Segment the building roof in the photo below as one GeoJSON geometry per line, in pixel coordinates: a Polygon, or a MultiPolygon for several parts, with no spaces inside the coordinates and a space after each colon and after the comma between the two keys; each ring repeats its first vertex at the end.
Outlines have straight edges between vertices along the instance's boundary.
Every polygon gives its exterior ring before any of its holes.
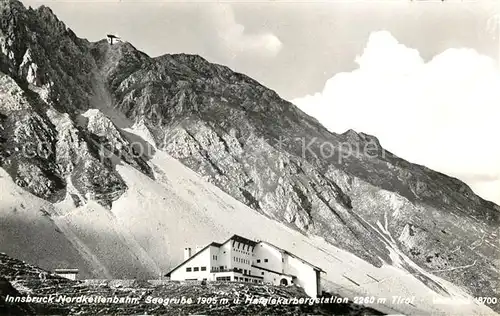
{"type": "Polygon", "coordinates": [[[222,244],[214,242],[212,242],[206,246],[184,261],[177,266],[166,274],[164,275],[168,277],[172,274],[170,273],[172,273],[179,268],[205,250],[211,246],[220,247],[222,244]]]}
{"type": "Polygon", "coordinates": [[[314,265],[290,252],[275,245],[265,241],[261,241],[261,243],[264,243],[278,250],[279,251],[284,253],[299,260],[304,263],[312,267],[314,268],[312,269],[325,273],[327,273],[319,267],[314,265]]]}
{"type": "Polygon", "coordinates": [[[228,241],[233,240],[242,243],[247,244],[253,247],[257,244],[257,242],[235,234],[225,242],[223,244],[227,243],[228,241]]]}
{"type": "Polygon", "coordinates": [[[261,279],[263,279],[263,277],[255,275],[248,274],[244,274],[243,271],[243,269],[233,268],[231,269],[226,269],[222,271],[211,271],[211,273],[215,274],[219,273],[232,272],[238,273],[243,276],[248,277],[256,278],[261,279]]]}

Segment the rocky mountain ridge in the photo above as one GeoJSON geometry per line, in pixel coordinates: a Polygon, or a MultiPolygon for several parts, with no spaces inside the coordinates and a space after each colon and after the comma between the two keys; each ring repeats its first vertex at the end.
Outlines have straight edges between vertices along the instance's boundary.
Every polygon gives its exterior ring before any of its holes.
{"type": "Polygon", "coordinates": [[[278,95],[247,76],[233,72],[227,67],[210,63],[199,56],[176,54],[151,58],[126,42],[109,45],[105,40],[93,43],[79,38],[46,7],[27,9],[17,0],[1,0],[0,5],[0,81],[0,163],[19,186],[39,197],[58,204],[69,196],[77,207],[93,200],[108,208],[127,191],[127,186],[116,170],[117,163],[126,163],[153,179],[158,176],[148,161],[156,148],[166,152],[235,198],[266,216],[308,235],[317,235],[375,265],[394,264],[406,269],[435,291],[447,292],[418,268],[424,269],[467,289],[476,296],[498,296],[499,250],[497,244],[500,208],[474,194],[468,186],[458,180],[403,160],[384,150],[375,137],[351,131],[341,134],[333,134],[278,95]],[[152,137],[153,148],[145,148],[125,131],[133,123],[141,124],[152,137]],[[408,266],[408,258],[420,268],[408,266]]]}

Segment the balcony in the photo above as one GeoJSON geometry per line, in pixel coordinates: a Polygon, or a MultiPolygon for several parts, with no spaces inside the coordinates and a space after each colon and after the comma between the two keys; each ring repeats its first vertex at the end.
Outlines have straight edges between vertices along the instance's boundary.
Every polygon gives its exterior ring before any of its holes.
{"type": "Polygon", "coordinates": [[[210,272],[213,273],[228,272],[243,273],[243,271],[242,269],[234,268],[227,269],[215,268],[211,268],[210,272]]]}
{"type": "Polygon", "coordinates": [[[209,271],[212,273],[228,272],[232,272],[239,273],[243,275],[253,276],[249,273],[251,271],[247,270],[245,273],[244,269],[236,268],[225,269],[217,268],[213,268],[209,271]]]}
{"type": "Polygon", "coordinates": [[[263,279],[263,277],[255,275],[250,274],[250,272],[248,269],[246,273],[245,274],[244,269],[236,268],[225,269],[217,268],[218,269],[212,268],[210,271],[210,273],[215,273],[232,272],[241,274],[243,276],[247,276],[251,278],[259,279],[263,279]]]}

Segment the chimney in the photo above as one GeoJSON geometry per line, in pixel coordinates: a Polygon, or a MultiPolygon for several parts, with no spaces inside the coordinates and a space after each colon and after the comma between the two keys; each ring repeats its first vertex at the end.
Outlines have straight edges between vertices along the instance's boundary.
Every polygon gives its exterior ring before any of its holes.
{"type": "Polygon", "coordinates": [[[184,249],[184,260],[186,260],[190,258],[192,254],[191,252],[191,248],[188,247],[184,249]]]}

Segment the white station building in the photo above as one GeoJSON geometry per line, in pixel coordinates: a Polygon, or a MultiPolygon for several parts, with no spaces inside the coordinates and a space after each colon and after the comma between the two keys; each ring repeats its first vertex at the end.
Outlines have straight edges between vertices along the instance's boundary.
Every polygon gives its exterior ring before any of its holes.
{"type": "Polygon", "coordinates": [[[198,247],[193,255],[191,248],[184,248],[184,261],[165,275],[171,280],[184,281],[194,280],[201,281],[232,281],[258,283],[264,283],[276,285],[296,285],[302,287],[309,296],[316,297],[321,293],[320,274],[323,270],[287,251],[265,241],[255,241],[235,235],[223,243],[213,242],[203,248],[198,247]]]}

